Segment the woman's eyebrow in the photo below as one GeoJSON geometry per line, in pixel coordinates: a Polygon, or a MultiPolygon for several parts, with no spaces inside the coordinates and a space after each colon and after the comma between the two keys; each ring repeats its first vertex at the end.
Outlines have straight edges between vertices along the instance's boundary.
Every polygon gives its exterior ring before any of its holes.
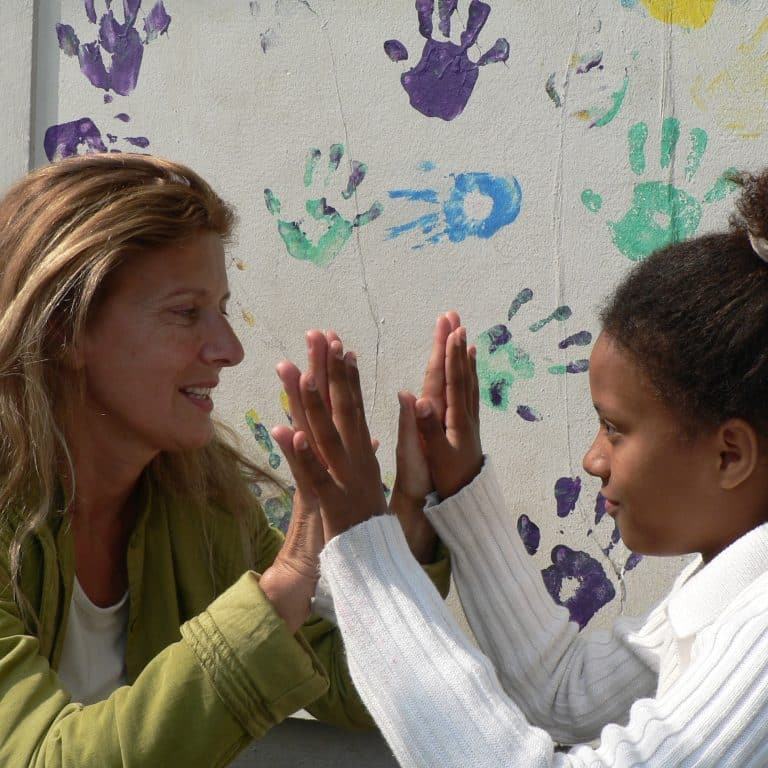
{"type": "MultiPolygon", "coordinates": [[[[181,296],[208,297],[212,292],[208,288],[190,288],[177,289],[165,294],[161,298],[164,300],[172,299],[181,296]]],[[[226,301],[231,298],[231,292],[227,291],[220,299],[226,301]]]]}

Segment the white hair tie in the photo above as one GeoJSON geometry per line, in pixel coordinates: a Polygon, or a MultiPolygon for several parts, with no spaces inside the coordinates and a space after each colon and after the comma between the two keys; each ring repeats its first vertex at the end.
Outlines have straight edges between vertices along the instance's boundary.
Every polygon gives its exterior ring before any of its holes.
{"type": "Polygon", "coordinates": [[[768,240],[764,237],[758,237],[749,232],[748,233],[749,241],[754,251],[764,262],[768,262],[768,240]]]}

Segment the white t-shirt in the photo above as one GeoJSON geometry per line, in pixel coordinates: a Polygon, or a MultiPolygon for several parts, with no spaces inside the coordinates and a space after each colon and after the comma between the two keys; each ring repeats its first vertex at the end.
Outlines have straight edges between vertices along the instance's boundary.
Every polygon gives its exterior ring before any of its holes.
{"type": "Polygon", "coordinates": [[[95,605],[88,597],[75,576],[71,602],[59,668],[59,676],[64,686],[72,694],[72,700],[85,704],[91,704],[105,699],[115,690],[126,683],[124,656],[129,612],[128,592],[114,605],[104,608],[95,605]]]}

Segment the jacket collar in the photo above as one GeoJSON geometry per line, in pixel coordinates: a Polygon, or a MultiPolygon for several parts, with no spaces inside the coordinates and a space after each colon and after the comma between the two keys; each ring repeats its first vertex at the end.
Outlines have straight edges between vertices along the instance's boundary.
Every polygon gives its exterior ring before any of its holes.
{"type": "Polygon", "coordinates": [[[667,604],[667,612],[673,632],[677,638],[693,636],[707,626],[715,622],[734,598],[768,570],[768,522],[751,530],[730,545],[707,564],[698,556],[683,573],[667,604]]]}

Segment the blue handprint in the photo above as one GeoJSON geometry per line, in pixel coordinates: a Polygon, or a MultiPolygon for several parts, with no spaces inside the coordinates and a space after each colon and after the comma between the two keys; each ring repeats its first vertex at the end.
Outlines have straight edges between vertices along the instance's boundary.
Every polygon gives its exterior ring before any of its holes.
{"type": "MultiPolygon", "coordinates": [[[[509,55],[509,42],[501,37],[476,63],[469,60],[467,51],[476,41],[490,14],[490,6],[480,0],[471,0],[468,11],[467,25],[461,36],[461,46],[449,41],[437,41],[432,37],[434,0],[416,0],[420,34],[427,40],[418,64],[400,77],[403,87],[408,94],[412,106],[427,117],[439,117],[447,121],[454,119],[463,111],[471,95],[479,74],[479,68],[491,62],[506,61],[509,55]]],[[[450,37],[451,17],[457,9],[458,0],[438,0],[438,27],[445,38],[450,37]]],[[[383,49],[392,61],[408,60],[408,51],[399,40],[386,40],[383,49]]]]}
{"type": "MultiPolygon", "coordinates": [[[[452,242],[460,242],[469,237],[488,239],[502,228],[514,222],[519,214],[522,203],[522,189],[516,177],[505,178],[484,172],[452,173],[453,187],[445,201],[441,203],[437,189],[424,188],[418,189],[395,189],[388,192],[389,198],[441,205],[445,225],[440,229],[440,213],[432,211],[402,224],[387,228],[387,239],[393,239],[416,229],[429,236],[425,242],[414,244],[412,249],[418,249],[427,244],[437,244],[447,237],[452,242]],[[467,212],[466,205],[469,198],[476,195],[487,197],[491,203],[490,211],[482,218],[475,218],[467,212]]],[[[431,163],[424,163],[421,168],[430,172],[435,166],[431,163]]]]}

